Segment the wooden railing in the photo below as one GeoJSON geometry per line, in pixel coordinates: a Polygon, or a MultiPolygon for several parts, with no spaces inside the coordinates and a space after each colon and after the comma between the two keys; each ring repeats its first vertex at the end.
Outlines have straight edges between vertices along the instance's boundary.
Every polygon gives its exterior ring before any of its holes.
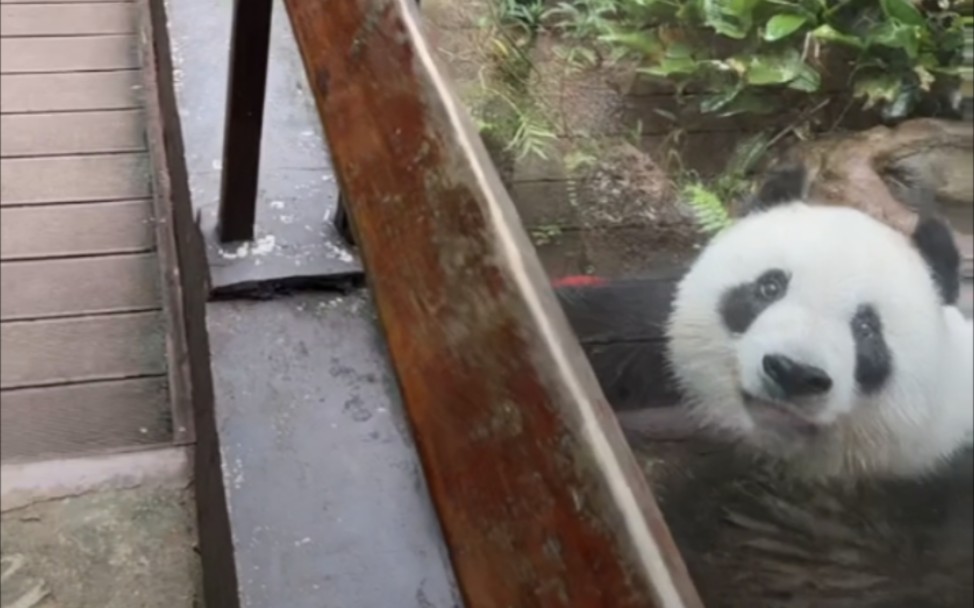
{"type": "MultiPolygon", "coordinates": [[[[466,607],[698,607],[701,603],[646,482],[547,281],[510,200],[465,113],[436,64],[421,33],[414,0],[285,0],[379,314],[425,472],[466,607]]],[[[268,32],[271,0],[237,1],[220,224],[223,241],[252,238],[268,32]]]]}

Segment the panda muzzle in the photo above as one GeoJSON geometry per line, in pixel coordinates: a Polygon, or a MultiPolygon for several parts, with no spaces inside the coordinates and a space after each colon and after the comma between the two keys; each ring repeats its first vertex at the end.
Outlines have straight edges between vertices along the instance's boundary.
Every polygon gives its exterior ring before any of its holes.
{"type": "Polygon", "coordinates": [[[798,362],[784,355],[778,354],[772,354],[763,356],[762,364],[766,376],[774,386],[776,396],[788,400],[804,398],[824,395],[831,390],[833,383],[831,378],[825,370],[815,366],[798,362]]]}

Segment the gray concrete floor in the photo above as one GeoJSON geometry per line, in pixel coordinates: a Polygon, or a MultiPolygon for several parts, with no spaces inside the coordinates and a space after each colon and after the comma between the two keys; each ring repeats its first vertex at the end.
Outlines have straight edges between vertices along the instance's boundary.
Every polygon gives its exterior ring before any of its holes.
{"type": "Polygon", "coordinates": [[[200,606],[198,557],[194,549],[195,539],[193,499],[188,489],[142,487],[133,489],[94,492],[84,495],[40,502],[4,513],[2,517],[0,607],[7,608],[189,608],[200,606]]]}

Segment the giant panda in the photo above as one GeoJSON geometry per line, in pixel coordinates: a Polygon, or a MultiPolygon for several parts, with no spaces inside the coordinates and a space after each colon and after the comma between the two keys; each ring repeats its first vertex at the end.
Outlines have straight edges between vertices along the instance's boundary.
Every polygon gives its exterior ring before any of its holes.
{"type": "Polygon", "coordinates": [[[784,167],[772,172],[759,190],[751,212],[711,240],[679,283],[665,332],[667,360],[691,414],[700,424],[736,441],[751,452],[775,460],[797,474],[816,478],[923,477],[970,443],[974,424],[974,327],[957,309],[960,258],[949,228],[937,218],[921,219],[911,239],[856,209],[811,204],[806,198],[806,173],[801,167],[784,167]]]}

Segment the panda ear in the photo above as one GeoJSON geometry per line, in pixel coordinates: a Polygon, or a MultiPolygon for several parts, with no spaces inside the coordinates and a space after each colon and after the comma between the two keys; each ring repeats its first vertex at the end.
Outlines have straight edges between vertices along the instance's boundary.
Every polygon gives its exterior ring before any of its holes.
{"type": "Polygon", "coordinates": [[[808,182],[807,170],[803,165],[790,163],[774,168],[768,172],[749,206],[751,211],[767,210],[778,205],[804,200],[807,194],[808,182]]]}
{"type": "Polygon", "coordinates": [[[923,257],[939,290],[942,302],[946,305],[953,305],[957,303],[959,297],[960,283],[960,269],[961,257],[951,229],[943,220],[932,216],[920,217],[912,236],[912,241],[923,257]]]}

